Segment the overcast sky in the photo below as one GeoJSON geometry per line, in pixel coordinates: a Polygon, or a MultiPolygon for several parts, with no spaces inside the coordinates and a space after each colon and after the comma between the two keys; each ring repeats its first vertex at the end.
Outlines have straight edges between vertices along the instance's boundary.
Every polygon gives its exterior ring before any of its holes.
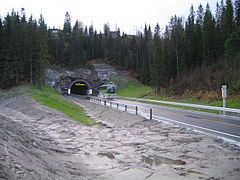
{"type": "Polygon", "coordinates": [[[152,30],[158,22],[163,30],[165,26],[168,23],[171,16],[175,15],[187,18],[191,4],[193,4],[195,11],[200,3],[201,3],[205,9],[207,2],[208,2],[214,15],[215,12],[216,3],[221,0],[0,0],[0,15],[3,17],[14,8],[16,12],[19,11],[23,8],[25,8],[27,17],[31,14],[38,19],[41,12],[49,28],[54,26],[62,28],[63,25],[65,12],[68,11],[70,15],[72,23],[72,27],[75,23],[76,19],[78,19],[86,25],[93,24],[95,28],[99,31],[103,29],[103,23],[110,23],[111,30],[115,30],[116,26],[120,27],[120,30],[133,35],[136,31],[136,28],[140,30],[144,27],[144,24],[151,24],[152,30]]]}

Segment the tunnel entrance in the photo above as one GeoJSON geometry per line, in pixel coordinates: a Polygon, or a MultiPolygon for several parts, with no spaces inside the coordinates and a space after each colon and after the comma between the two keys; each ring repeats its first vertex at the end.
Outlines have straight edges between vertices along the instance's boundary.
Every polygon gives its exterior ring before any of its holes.
{"type": "Polygon", "coordinates": [[[71,89],[71,94],[86,95],[88,95],[89,86],[88,83],[81,81],[77,81],[73,83],[70,89],[71,89]]]}

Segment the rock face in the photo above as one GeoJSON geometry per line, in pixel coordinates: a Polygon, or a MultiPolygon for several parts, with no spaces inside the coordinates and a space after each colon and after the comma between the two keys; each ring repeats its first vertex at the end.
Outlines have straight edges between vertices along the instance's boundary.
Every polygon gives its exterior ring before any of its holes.
{"type": "Polygon", "coordinates": [[[67,68],[48,68],[46,71],[45,80],[47,84],[53,87],[62,93],[67,93],[68,89],[71,89],[74,84],[74,83],[78,82],[86,84],[88,87],[88,89],[92,89],[93,96],[94,95],[98,95],[99,87],[100,86],[104,84],[107,85],[110,80],[112,81],[119,87],[124,84],[128,81],[126,77],[122,76],[121,73],[112,66],[107,64],[92,64],[92,65],[79,68],[71,68],[73,69],[67,68]]]}
{"type": "Polygon", "coordinates": [[[100,79],[101,80],[103,80],[111,78],[113,76],[115,76],[119,74],[119,72],[112,66],[105,64],[92,64],[92,66],[97,75],[100,79]]]}
{"type": "Polygon", "coordinates": [[[101,81],[105,83],[106,86],[109,82],[110,81],[114,82],[114,84],[116,84],[117,89],[128,82],[128,76],[125,75],[114,67],[110,65],[101,63],[103,64],[92,64],[92,69],[93,67],[94,71],[98,77],[99,77],[101,81]]]}
{"type": "Polygon", "coordinates": [[[97,94],[99,85],[102,83],[94,71],[94,68],[84,67],[82,68],[71,69],[59,68],[48,68],[46,71],[45,80],[47,84],[53,87],[62,93],[67,93],[67,90],[71,88],[75,82],[81,82],[85,83],[88,87],[88,89],[92,89],[93,94],[97,94]]]}

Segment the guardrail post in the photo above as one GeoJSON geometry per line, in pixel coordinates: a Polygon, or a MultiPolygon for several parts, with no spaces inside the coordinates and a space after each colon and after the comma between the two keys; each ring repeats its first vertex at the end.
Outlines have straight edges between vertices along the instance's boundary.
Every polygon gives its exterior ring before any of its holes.
{"type": "Polygon", "coordinates": [[[117,102],[117,110],[119,108],[119,104],[117,102]]]}
{"type": "Polygon", "coordinates": [[[152,109],[150,109],[150,120],[152,120],[152,109]]]}
{"type": "Polygon", "coordinates": [[[137,106],[135,107],[136,111],[136,116],[138,113],[138,107],[137,106]]]}
{"type": "Polygon", "coordinates": [[[125,111],[127,111],[127,105],[125,105],[125,111]]]}

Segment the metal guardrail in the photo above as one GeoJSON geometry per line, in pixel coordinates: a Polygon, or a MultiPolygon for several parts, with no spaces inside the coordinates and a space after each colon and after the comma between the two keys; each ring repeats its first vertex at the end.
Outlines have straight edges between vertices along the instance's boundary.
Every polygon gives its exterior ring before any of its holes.
{"type": "MultiPolygon", "coordinates": [[[[118,103],[114,102],[104,99],[100,98],[88,97],[88,100],[94,103],[121,111],[122,111],[138,115],[148,120],[155,120],[163,122],[173,123],[178,125],[182,125],[188,127],[193,128],[200,131],[201,132],[208,132],[230,138],[231,139],[240,139],[240,136],[219,131],[209,128],[198,126],[184,122],[183,122],[176,120],[158,116],[154,115],[152,109],[149,109],[149,113],[146,113],[142,112],[138,106],[134,106],[118,103]]],[[[229,109],[231,108],[220,108],[220,107],[216,110],[229,109]]],[[[143,99],[137,98],[127,98],[130,99],[135,100],[139,99],[141,100],[143,99]]],[[[233,109],[235,110],[230,112],[239,112],[238,109],[233,109]]],[[[180,104],[184,104],[186,105],[186,103],[177,103],[178,105],[180,104]]],[[[172,103],[176,104],[174,102],[170,102],[172,105],[172,103]]],[[[187,104],[187,105],[191,105],[192,104],[187,104]]],[[[206,107],[210,107],[208,106],[203,106],[206,107]]],[[[150,101],[154,101],[156,100],[152,100],[150,101]]]]}
{"type": "Polygon", "coordinates": [[[140,101],[151,102],[163,104],[173,105],[189,107],[193,108],[206,109],[219,111],[236,113],[240,113],[240,109],[227,108],[212,106],[201,105],[195,104],[182,103],[167,101],[163,101],[147,99],[138,98],[122,97],[120,98],[131,100],[140,101]]]}
{"type": "Polygon", "coordinates": [[[151,120],[153,116],[152,112],[153,113],[152,109],[149,109],[149,115],[145,113],[142,112],[138,107],[139,106],[133,106],[119,103],[113,102],[109,100],[103,99],[105,98],[100,98],[88,97],[88,100],[97,104],[103,105],[107,107],[114,108],[118,110],[123,111],[137,115],[139,115],[145,118],[145,119],[149,119],[151,120]]]}

